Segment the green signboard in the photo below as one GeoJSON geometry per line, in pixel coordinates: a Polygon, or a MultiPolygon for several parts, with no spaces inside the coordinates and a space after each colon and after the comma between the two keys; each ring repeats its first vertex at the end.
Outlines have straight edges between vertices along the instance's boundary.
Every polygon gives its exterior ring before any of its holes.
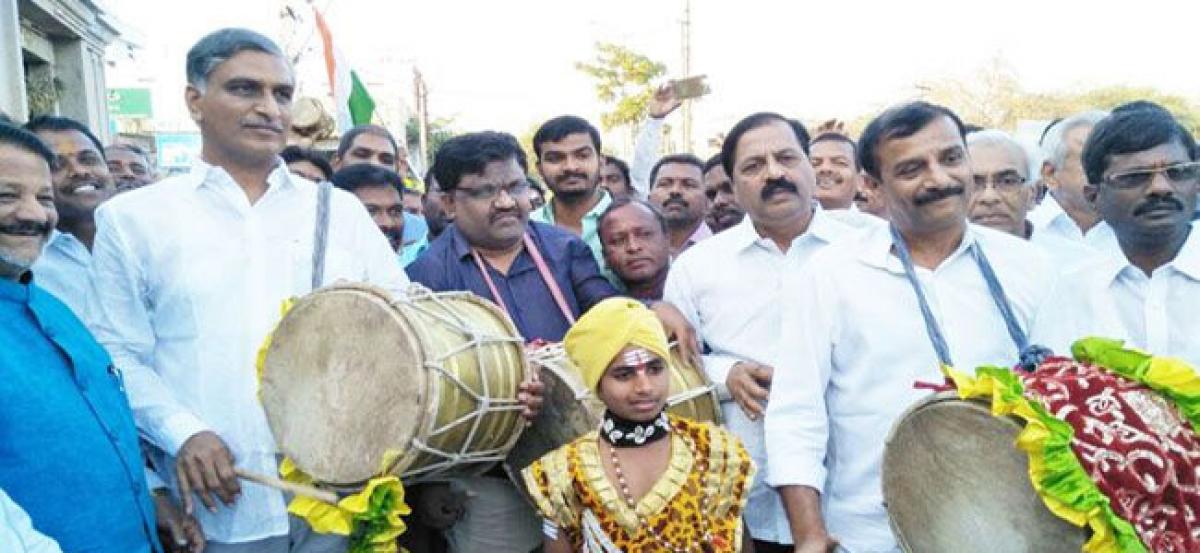
{"type": "Polygon", "coordinates": [[[151,99],[150,90],[145,88],[115,88],[108,90],[108,111],[111,116],[129,118],[152,118],[151,99]]]}

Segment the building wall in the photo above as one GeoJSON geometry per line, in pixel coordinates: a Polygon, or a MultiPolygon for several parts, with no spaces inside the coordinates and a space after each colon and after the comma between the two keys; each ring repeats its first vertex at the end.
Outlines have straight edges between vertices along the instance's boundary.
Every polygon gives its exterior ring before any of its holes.
{"type": "Polygon", "coordinates": [[[61,87],[61,92],[52,112],[76,119],[90,126],[103,140],[109,140],[104,55],[105,47],[118,35],[114,26],[102,9],[90,0],[0,0],[0,76],[0,109],[19,121],[29,118],[29,99],[25,91],[26,65],[41,73],[38,77],[55,79],[61,87]]]}

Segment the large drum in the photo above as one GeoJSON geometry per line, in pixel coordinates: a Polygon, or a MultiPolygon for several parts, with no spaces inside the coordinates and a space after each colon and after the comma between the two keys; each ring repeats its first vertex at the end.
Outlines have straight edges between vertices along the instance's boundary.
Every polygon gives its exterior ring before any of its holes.
{"type": "Polygon", "coordinates": [[[1080,552],[1088,532],[1056,517],[1045,506],[1030,484],[1027,455],[1013,446],[1022,424],[1016,417],[994,418],[986,401],[962,400],[952,391],[930,397],[909,409],[893,428],[886,442],[882,472],[883,494],[891,524],[901,548],[913,552],[982,551],[989,553],[1026,552],[1080,552]]]}
{"type": "MultiPolygon", "coordinates": [[[[528,352],[531,365],[540,369],[539,375],[544,387],[544,403],[538,417],[524,433],[507,457],[505,464],[513,481],[523,487],[523,481],[519,476],[520,471],[545,454],[572,441],[588,432],[599,428],[605,409],[604,404],[586,387],[578,370],[568,359],[561,345],[553,344],[528,352]]],[[[673,348],[670,363],[670,395],[667,402],[669,412],[678,416],[720,424],[721,420],[720,404],[714,388],[702,371],[685,363],[677,349],[673,348]]]]}
{"type": "Polygon", "coordinates": [[[468,293],[434,293],[415,285],[405,297],[395,297],[382,290],[364,285],[336,285],[319,290],[299,300],[278,325],[264,359],[260,397],[281,452],[320,483],[352,488],[379,474],[388,472],[409,482],[451,475],[481,474],[502,460],[524,428],[517,395],[527,367],[522,340],[508,318],[495,306],[468,293]]]}

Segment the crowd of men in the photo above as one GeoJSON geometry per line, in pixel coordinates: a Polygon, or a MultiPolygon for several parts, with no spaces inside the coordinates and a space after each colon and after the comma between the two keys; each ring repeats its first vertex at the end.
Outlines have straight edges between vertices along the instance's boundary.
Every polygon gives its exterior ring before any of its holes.
{"type": "MultiPolygon", "coordinates": [[[[238,480],[234,466],[270,475],[278,468],[278,451],[257,396],[255,358],[286,300],[340,280],[367,282],[402,294],[411,281],[437,291],[467,290],[504,308],[525,340],[562,341],[578,318],[607,299],[624,295],[645,304],[720,390],[726,429],[739,439],[757,467],[743,512],[746,551],[894,551],[880,484],[884,435],[904,410],[928,392],[913,382],[941,382],[940,366],[1013,365],[1038,346],[1065,354],[1076,338],[1098,334],[1200,365],[1200,239],[1192,234],[1200,167],[1195,139],[1166,109],[1146,101],[1063,117],[1049,126],[1036,147],[997,129],[974,129],[948,108],[917,101],[880,113],[857,138],[824,126],[813,136],[798,120],[766,111],[740,119],[712,158],[657,152],[663,122],[681,103],[666,86],[655,94],[631,164],[606,154],[599,131],[585,119],[564,115],[544,122],[533,137],[533,160],[510,133],[466,133],[443,144],[423,179],[412,173],[405,151],[385,128],[366,124],[347,131],[332,158],[285,144],[295,83],[287,59],[272,41],[248,30],[224,29],[204,37],[188,52],[186,102],[203,140],[200,158],[187,173],[158,180],[148,152],[129,144],[104,145],[86,125],[56,115],[0,124],[0,308],[6,321],[0,353],[0,551],[342,551],[345,538],[315,534],[287,512],[284,493],[238,480]],[[317,210],[329,214],[323,269],[312,266],[317,210]]],[[[540,516],[503,474],[492,473],[455,482],[466,502],[457,515],[434,525],[432,541],[452,551],[533,551],[549,539],[540,516]]],[[[522,399],[536,410],[541,388],[525,386],[522,399]]]]}

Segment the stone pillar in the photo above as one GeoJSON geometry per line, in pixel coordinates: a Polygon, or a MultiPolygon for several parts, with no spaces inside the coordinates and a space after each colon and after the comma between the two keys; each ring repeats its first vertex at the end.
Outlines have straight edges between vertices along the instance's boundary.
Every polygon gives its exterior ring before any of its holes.
{"type": "Polygon", "coordinates": [[[18,0],[0,0],[0,77],[0,110],[19,122],[27,120],[27,103],[25,90],[21,38],[21,32],[17,7],[18,0]]]}
{"type": "Polygon", "coordinates": [[[55,74],[69,93],[60,98],[59,107],[61,114],[84,123],[103,141],[108,141],[110,133],[108,125],[107,102],[107,95],[102,47],[81,39],[72,39],[55,42],[55,74]]]}

